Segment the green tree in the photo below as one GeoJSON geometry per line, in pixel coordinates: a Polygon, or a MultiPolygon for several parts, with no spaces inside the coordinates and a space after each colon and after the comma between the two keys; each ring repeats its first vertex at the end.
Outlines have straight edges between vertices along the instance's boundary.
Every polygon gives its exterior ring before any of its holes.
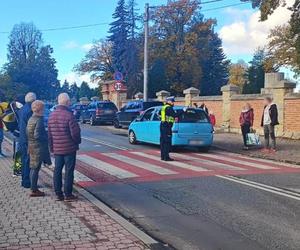
{"type": "Polygon", "coordinates": [[[125,74],[127,70],[127,59],[126,61],[127,53],[128,35],[129,29],[129,25],[127,21],[128,13],[127,7],[125,1],[126,0],[119,0],[113,16],[114,21],[110,25],[109,33],[110,33],[109,39],[112,43],[112,54],[113,64],[115,71],[119,71],[125,74]]]}
{"type": "Polygon", "coordinates": [[[69,82],[65,79],[65,80],[61,87],[61,91],[62,93],[66,93],[70,94],[70,86],[69,82]]]}
{"type": "Polygon", "coordinates": [[[214,32],[215,20],[211,19],[204,20],[203,16],[200,12],[200,6],[199,1],[179,0],[181,1],[169,1],[167,5],[157,9],[154,15],[154,25],[151,31],[150,46],[150,65],[156,65],[157,60],[165,67],[163,71],[167,85],[173,94],[177,95],[181,95],[184,89],[192,86],[200,89],[203,95],[212,95],[219,94],[221,85],[222,86],[228,82],[228,66],[229,62],[225,56],[222,47],[222,43],[218,35],[214,32]]]}
{"type": "Polygon", "coordinates": [[[296,44],[296,40],[292,38],[291,29],[290,24],[279,26],[272,29],[269,36],[269,40],[267,48],[268,50],[268,56],[267,60],[272,64],[274,64],[277,69],[282,66],[291,67],[296,74],[300,74],[300,65],[298,59],[296,44]]]}
{"type": "Polygon", "coordinates": [[[34,64],[35,65],[33,69],[34,74],[33,78],[35,86],[35,90],[41,99],[48,99],[50,94],[51,99],[55,99],[55,96],[59,82],[57,78],[58,76],[58,71],[56,68],[56,60],[52,56],[53,52],[53,48],[48,45],[40,48],[36,57],[34,64]]]}
{"type": "Polygon", "coordinates": [[[15,99],[17,95],[27,94],[25,93],[28,92],[28,87],[21,83],[16,83],[12,81],[12,80],[8,74],[4,72],[3,72],[1,73],[0,74],[0,89],[3,96],[0,100],[1,101],[11,101],[15,99]]]}
{"type": "Polygon", "coordinates": [[[295,0],[295,2],[292,8],[291,7],[292,12],[293,12],[290,20],[290,24],[292,36],[292,38],[295,42],[296,56],[296,60],[295,60],[297,67],[298,70],[296,71],[299,75],[300,73],[300,31],[300,0],[295,0]]]}
{"type": "Polygon", "coordinates": [[[93,95],[93,93],[87,82],[83,81],[80,86],[79,92],[79,96],[80,98],[83,97],[87,97],[89,100],[93,95]]]}
{"type": "Polygon", "coordinates": [[[228,70],[229,64],[229,60],[227,60],[225,55],[223,51],[221,39],[218,36],[218,35],[211,30],[211,37],[208,41],[207,55],[201,59],[202,73],[203,71],[200,87],[200,91],[202,95],[215,95],[221,93],[221,87],[227,84],[229,74],[228,70]]]}
{"type": "Polygon", "coordinates": [[[259,49],[253,54],[253,59],[249,62],[249,66],[246,72],[246,78],[247,82],[244,86],[243,91],[244,94],[249,94],[260,93],[262,88],[264,87],[265,75],[264,62],[265,64],[266,56],[265,52],[263,49],[259,49]]]}
{"type": "Polygon", "coordinates": [[[138,34],[139,29],[138,27],[138,23],[141,19],[141,17],[138,13],[138,9],[136,9],[136,0],[129,0],[127,6],[128,15],[127,20],[129,26],[127,46],[126,51],[127,49],[127,57],[126,61],[127,69],[125,79],[128,91],[128,96],[132,96],[140,90],[142,84],[141,69],[142,67],[139,52],[139,45],[144,43],[142,43],[138,34]]]}
{"type": "Polygon", "coordinates": [[[87,74],[85,73],[91,74],[91,78],[93,81],[102,80],[111,80],[114,72],[113,62],[112,55],[112,43],[106,40],[99,40],[94,42],[92,47],[87,53],[84,58],[79,64],[75,65],[74,70],[80,74],[87,74]]]}
{"type": "Polygon", "coordinates": [[[69,89],[71,98],[73,98],[77,100],[78,101],[80,96],[79,95],[80,88],[77,86],[76,82],[72,83],[74,84],[71,84],[69,89]]]}
{"type": "Polygon", "coordinates": [[[229,68],[229,84],[232,84],[238,86],[242,89],[243,89],[244,85],[246,82],[246,71],[248,67],[248,65],[242,60],[237,61],[239,62],[230,65],[229,68]]]}
{"type": "Polygon", "coordinates": [[[14,26],[9,37],[8,52],[8,62],[4,67],[5,72],[10,76],[12,82],[22,84],[27,87],[28,90],[36,92],[39,98],[49,99],[50,98],[58,85],[57,74],[57,70],[55,66],[56,62],[52,57],[53,49],[48,45],[43,47],[41,32],[37,29],[33,23],[21,23],[14,26]]]}

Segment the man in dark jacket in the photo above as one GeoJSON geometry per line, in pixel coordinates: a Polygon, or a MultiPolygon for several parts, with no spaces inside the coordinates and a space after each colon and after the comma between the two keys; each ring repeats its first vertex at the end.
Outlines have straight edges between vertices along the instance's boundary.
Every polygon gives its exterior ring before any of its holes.
{"type": "Polygon", "coordinates": [[[27,127],[28,121],[32,115],[31,104],[36,100],[36,96],[35,93],[30,92],[26,94],[25,99],[25,105],[18,111],[19,123],[19,145],[21,153],[21,162],[22,162],[21,166],[22,180],[21,185],[25,188],[30,188],[30,158],[28,154],[28,146],[27,131],[27,127]]]}
{"type": "Polygon", "coordinates": [[[277,151],[276,150],[276,145],[275,130],[275,126],[279,124],[278,119],[278,114],[277,105],[272,102],[272,98],[268,97],[267,96],[264,100],[264,104],[265,104],[261,122],[261,125],[264,129],[265,145],[265,149],[263,150],[270,150],[273,152],[277,151]],[[271,150],[270,148],[270,144],[269,139],[271,136],[271,150]]]}
{"type": "Polygon", "coordinates": [[[48,123],[48,134],[50,151],[54,154],[55,158],[54,181],[54,187],[56,195],[58,200],[64,200],[71,201],[76,199],[77,197],[72,194],[73,189],[74,173],[76,161],[76,153],[79,148],[79,144],[81,143],[81,135],[80,128],[77,122],[75,117],[72,112],[69,108],[70,104],[70,99],[67,93],[63,93],[58,96],[58,105],[55,111],[50,115],[48,123]],[[65,171],[64,194],[62,191],[62,170],[65,165],[65,171]]]}

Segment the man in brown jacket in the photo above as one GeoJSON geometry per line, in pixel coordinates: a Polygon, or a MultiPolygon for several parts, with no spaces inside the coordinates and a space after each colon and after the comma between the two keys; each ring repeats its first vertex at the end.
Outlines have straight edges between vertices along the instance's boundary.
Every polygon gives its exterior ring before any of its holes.
{"type": "Polygon", "coordinates": [[[80,128],[73,114],[69,108],[70,104],[70,99],[67,93],[63,93],[58,96],[58,105],[55,111],[50,115],[48,125],[48,134],[50,150],[54,155],[55,159],[54,180],[54,187],[56,195],[58,200],[72,201],[78,198],[72,194],[74,177],[74,173],[76,161],[76,153],[79,148],[79,144],[81,143],[81,135],[80,128]],[[65,165],[65,171],[64,194],[62,191],[62,170],[65,165]]]}

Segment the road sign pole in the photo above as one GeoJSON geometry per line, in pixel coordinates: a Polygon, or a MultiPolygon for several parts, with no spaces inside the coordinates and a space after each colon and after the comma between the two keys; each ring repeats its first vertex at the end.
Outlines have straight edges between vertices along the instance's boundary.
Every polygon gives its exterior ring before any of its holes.
{"type": "Polygon", "coordinates": [[[144,101],[147,101],[148,99],[148,46],[149,28],[149,5],[148,2],[145,6],[145,13],[144,26],[145,32],[144,51],[144,88],[143,92],[144,96],[144,101]]]}

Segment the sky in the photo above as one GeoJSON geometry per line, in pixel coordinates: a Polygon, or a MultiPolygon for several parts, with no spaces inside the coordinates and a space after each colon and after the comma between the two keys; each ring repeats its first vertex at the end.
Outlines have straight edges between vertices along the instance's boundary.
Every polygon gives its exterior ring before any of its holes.
{"type": "MultiPolygon", "coordinates": [[[[84,28],[54,31],[43,31],[43,40],[45,45],[50,44],[54,49],[54,57],[57,62],[57,67],[59,71],[59,79],[63,82],[66,78],[70,83],[75,81],[79,84],[84,80],[89,82],[89,75],[78,76],[73,70],[73,66],[80,62],[80,61],[91,46],[93,41],[107,37],[110,22],[112,22],[112,16],[118,0],[19,0],[1,0],[0,19],[0,66],[6,62],[6,58],[8,39],[9,33],[15,24],[22,22],[32,22],[41,30],[101,23],[102,25],[84,28]]],[[[216,29],[223,41],[224,50],[228,58],[235,62],[241,58],[247,62],[251,60],[253,52],[257,47],[266,45],[269,31],[276,26],[287,22],[290,17],[290,12],[285,8],[280,8],[265,22],[259,22],[259,11],[252,9],[249,3],[240,4],[240,0],[220,0],[220,1],[202,5],[202,12],[205,18],[215,18],[218,24],[216,29]],[[237,5],[229,7],[222,6],[237,5]]],[[[168,0],[136,0],[141,13],[142,13],[146,2],[153,6],[165,4],[168,0]]],[[[293,74],[289,71],[285,70],[287,77],[291,78],[293,74]]],[[[288,6],[294,0],[287,0],[288,6]]]]}

